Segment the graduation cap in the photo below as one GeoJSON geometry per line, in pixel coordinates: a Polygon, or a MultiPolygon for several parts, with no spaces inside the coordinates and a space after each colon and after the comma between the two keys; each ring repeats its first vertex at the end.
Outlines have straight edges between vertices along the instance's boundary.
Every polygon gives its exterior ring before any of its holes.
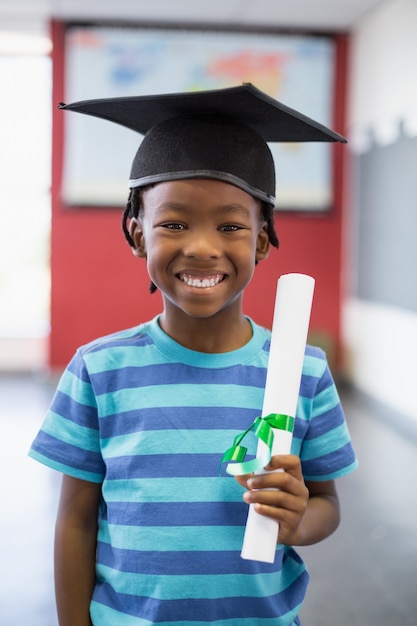
{"type": "Polygon", "coordinates": [[[216,90],[88,100],[67,104],[60,104],[59,108],[98,117],[121,125],[145,135],[133,160],[129,184],[130,188],[166,181],[193,178],[211,178],[231,183],[268,204],[275,205],[275,166],[267,142],[346,142],[345,138],[319,123],[277,101],[249,83],[236,87],[216,90]]]}

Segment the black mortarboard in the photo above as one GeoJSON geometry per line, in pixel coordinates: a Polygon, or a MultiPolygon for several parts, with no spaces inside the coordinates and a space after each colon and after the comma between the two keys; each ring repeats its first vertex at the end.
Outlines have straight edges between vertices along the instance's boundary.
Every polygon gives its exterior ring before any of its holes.
{"type": "Polygon", "coordinates": [[[145,135],[132,164],[129,187],[138,187],[157,182],[190,178],[213,178],[234,184],[254,196],[275,206],[275,171],[273,159],[266,142],[347,142],[344,138],[326,127],[277,101],[250,84],[236,87],[207,91],[87,100],[66,105],[60,104],[60,108],[90,115],[117,123],[145,135]]]}

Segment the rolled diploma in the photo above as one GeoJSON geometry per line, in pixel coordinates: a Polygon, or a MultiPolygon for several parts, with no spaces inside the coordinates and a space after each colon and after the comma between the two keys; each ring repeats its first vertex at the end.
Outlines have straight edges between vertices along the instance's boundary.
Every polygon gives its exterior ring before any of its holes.
{"type": "MultiPolygon", "coordinates": [[[[311,276],[300,274],[285,274],[278,279],[271,337],[271,341],[262,414],[263,418],[272,413],[295,417],[299,393],[309,322],[315,282],[311,276]]],[[[242,558],[270,563],[274,562],[277,543],[278,529],[277,521],[259,514],[254,510],[254,505],[250,505],[241,554],[242,558]]],[[[282,430],[274,429],[274,437],[272,454],[290,454],[293,433],[282,430]]],[[[257,457],[266,454],[266,444],[259,439],[257,457]]],[[[256,473],[266,473],[263,469],[256,473]]]]}

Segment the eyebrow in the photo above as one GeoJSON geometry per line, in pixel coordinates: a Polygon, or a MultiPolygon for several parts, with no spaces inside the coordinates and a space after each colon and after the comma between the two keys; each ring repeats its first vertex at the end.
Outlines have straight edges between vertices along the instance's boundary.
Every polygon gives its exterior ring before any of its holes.
{"type": "Polygon", "coordinates": [[[240,214],[244,216],[245,217],[249,217],[250,213],[249,209],[244,206],[240,204],[229,204],[227,205],[221,206],[216,209],[216,213],[233,214],[240,214]]]}
{"type": "MultiPolygon", "coordinates": [[[[250,210],[244,206],[238,203],[233,203],[231,204],[221,205],[213,209],[214,214],[219,215],[223,214],[226,215],[239,214],[245,217],[250,217],[250,210]]],[[[188,213],[194,210],[194,208],[185,204],[172,201],[173,202],[168,202],[159,206],[158,210],[162,212],[167,212],[171,210],[180,212],[184,213],[188,213]]]]}

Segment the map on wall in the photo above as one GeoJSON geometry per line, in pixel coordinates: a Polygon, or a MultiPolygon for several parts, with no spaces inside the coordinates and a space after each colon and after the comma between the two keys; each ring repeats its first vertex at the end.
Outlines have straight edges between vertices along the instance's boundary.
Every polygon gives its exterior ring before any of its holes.
{"type": "MultiPolygon", "coordinates": [[[[98,98],[215,89],[239,85],[248,82],[280,101],[325,125],[332,127],[334,60],[334,44],[332,39],[324,37],[281,35],[200,30],[141,28],[75,27],[67,29],[65,47],[65,103],[98,98]]],[[[107,123],[93,117],[65,112],[65,137],[63,199],[69,205],[121,206],[125,203],[128,191],[127,186],[131,162],[141,140],[141,135],[117,125],[107,123]]],[[[332,202],[331,146],[322,143],[282,144],[270,144],[277,168],[277,207],[286,210],[327,210],[332,202]]]]}

